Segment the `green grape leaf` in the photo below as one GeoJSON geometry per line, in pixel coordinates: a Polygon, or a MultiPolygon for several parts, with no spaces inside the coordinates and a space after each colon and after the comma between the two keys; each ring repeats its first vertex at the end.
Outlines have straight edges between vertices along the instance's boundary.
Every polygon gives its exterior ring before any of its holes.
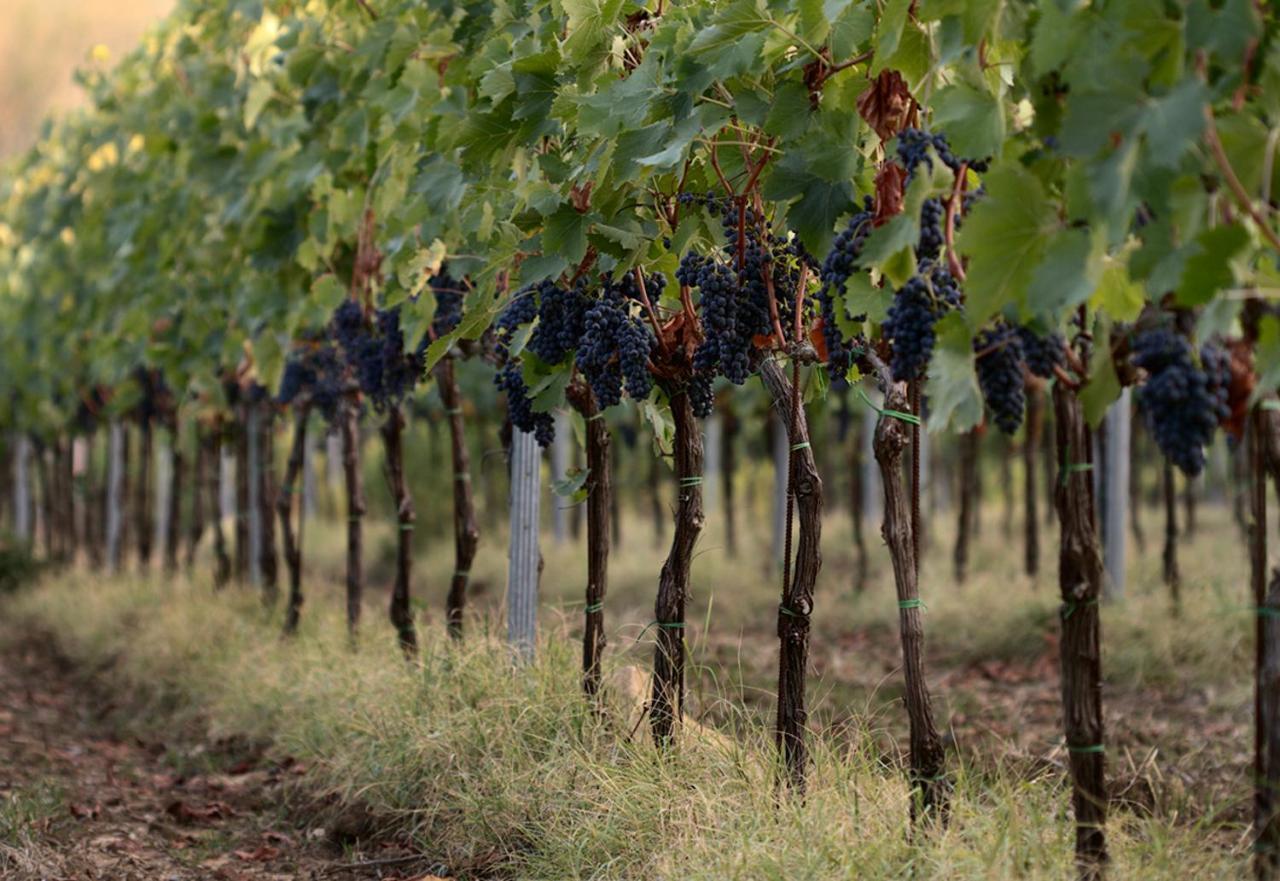
{"type": "Polygon", "coordinates": [[[952,150],[958,155],[976,157],[999,157],[1006,133],[1005,117],[999,98],[987,91],[977,89],[963,83],[959,83],[941,89],[934,100],[934,125],[946,134],[952,150]]]}
{"type": "Polygon", "coordinates": [[[1236,278],[1230,261],[1249,243],[1249,234],[1241,224],[1234,223],[1207,229],[1200,233],[1190,247],[1176,293],[1176,300],[1183,306],[1198,306],[1210,301],[1219,290],[1231,286],[1236,278]]]}
{"type": "Polygon", "coordinates": [[[940,319],[935,327],[936,341],[928,372],[924,390],[929,402],[928,431],[932,433],[950,429],[960,432],[967,431],[980,423],[983,416],[983,403],[975,372],[975,361],[970,333],[960,313],[952,312],[940,319]]]}
{"type": "Polygon", "coordinates": [[[1057,214],[1040,181],[1026,169],[1014,164],[999,164],[983,177],[988,194],[976,204],[957,237],[957,248],[970,259],[965,283],[966,307],[971,322],[976,327],[1008,305],[1025,312],[1028,292],[1035,270],[1058,229],[1057,214]]]}
{"type": "Polygon", "coordinates": [[[1087,383],[1079,392],[1084,417],[1091,427],[1096,428],[1100,425],[1108,409],[1121,395],[1121,387],[1111,355],[1111,323],[1108,316],[1100,315],[1094,326],[1094,346],[1089,367],[1089,375],[1087,383]]]}

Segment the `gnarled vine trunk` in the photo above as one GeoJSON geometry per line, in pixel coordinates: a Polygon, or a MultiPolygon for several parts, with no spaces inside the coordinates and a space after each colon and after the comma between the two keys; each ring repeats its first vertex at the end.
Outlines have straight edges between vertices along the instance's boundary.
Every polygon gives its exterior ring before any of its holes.
{"type": "Polygon", "coordinates": [[[1180,574],[1177,556],[1178,530],[1177,521],[1177,499],[1174,466],[1166,456],[1163,463],[1163,472],[1162,476],[1165,522],[1162,568],[1163,579],[1170,592],[1170,599],[1175,615],[1180,610],[1180,574]]]}
{"type": "Polygon", "coordinates": [[[1037,461],[1043,427],[1044,395],[1042,384],[1036,379],[1027,389],[1026,426],[1023,446],[1025,519],[1024,524],[1024,567],[1027,575],[1034,578],[1038,574],[1040,561],[1037,474],[1037,461]]]}
{"type": "Polygon", "coordinates": [[[455,544],[455,564],[446,601],[446,624],[450,636],[456,639],[462,636],[467,587],[479,539],[479,528],[476,517],[470,461],[454,361],[452,357],[442,359],[437,370],[437,382],[442,401],[446,408],[449,422],[451,458],[453,477],[453,520],[455,544]]]}
{"type": "Polygon", "coordinates": [[[237,410],[233,436],[234,441],[235,501],[234,524],[234,578],[242,583],[248,580],[252,560],[249,515],[250,501],[250,453],[249,446],[250,430],[247,405],[241,405],[237,410]]]}
{"type": "MultiPolygon", "coordinates": [[[[932,817],[946,818],[950,787],[945,770],[945,756],[924,674],[922,605],[918,588],[918,562],[912,526],[911,502],[902,478],[902,456],[910,435],[907,424],[894,415],[882,415],[875,430],[874,449],[884,491],[883,536],[888,546],[894,569],[906,690],[905,701],[909,719],[910,764],[909,775],[912,791],[911,821],[932,817]]],[[[905,387],[900,383],[888,383],[885,389],[885,411],[905,412],[908,406],[905,387]]]]}
{"type": "Polygon", "coordinates": [[[135,524],[139,566],[145,570],[150,566],[154,531],[152,484],[154,440],[151,419],[143,417],[139,422],[139,455],[137,479],[135,485],[135,524]]]}
{"type": "MultiPolygon", "coordinates": [[[[199,544],[205,528],[205,509],[204,504],[208,489],[208,472],[210,468],[208,434],[197,421],[193,424],[194,458],[191,474],[191,504],[186,553],[184,563],[188,570],[192,569],[199,544]]],[[[216,511],[216,497],[214,503],[216,511]]]]}
{"type": "MultiPolygon", "coordinates": [[[[783,570],[792,576],[784,579],[784,589],[778,611],[777,629],[780,645],[777,712],[775,726],[776,745],[782,756],[789,784],[797,791],[804,791],[807,763],[806,728],[807,722],[806,683],[811,621],[816,581],[822,562],[820,549],[823,488],[812,447],[806,414],[797,396],[799,392],[775,360],[761,362],[760,375],[773,400],[774,409],[787,430],[789,442],[788,485],[799,519],[799,525],[793,570],[789,560],[783,570]]],[[[783,544],[789,549],[791,540],[788,534],[783,544]]],[[[791,526],[789,516],[786,528],[789,533],[791,526]]]]}
{"type": "Polygon", "coordinates": [[[284,478],[276,504],[280,522],[285,562],[288,572],[288,594],[285,614],[284,633],[288,635],[296,633],[304,600],[301,583],[303,525],[305,518],[300,514],[296,535],[292,525],[292,516],[298,478],[304,464],[307,439],[307,426],[310,409],[308,404],[296,403],[294,413],[294,431],[284,478]]]}
{"type": "Polygon", "coordinates": [[[181,536],[181,502],[184,489],[184,461],[181,451],[179,426],[176,415],[170,428],[169,458],[170,484],[166,517],[168,524],[164,557],[164,568],[167,573],[172,574],[177,571],[181,536]]]}
{"type": "Polygon", "coordinates": [[[966,581],[969,558],[969,550],[972,536],[971,527],[973,522],[974,488],[974,472],[978,450],[978,430],[975,428],[966,433],[960,440],[959,487],[959,502],[957,516],[957,530],[953,556],[953,569],[957,584],[966,581]]]}
{"type": "Polygon", "coordinates": [[[655,605],[655,622],[656,640],[652,694],[649,709],[652,734],[659,747],[668,745],[683,712],[685,655],[684,648],[685,611],[693,552],[704,521],[702,504],[703,454],[701,433],[686,390],[681,389],[671,394],[671,411],[674,424],[674,464],[678,491],[675,528],[670,551],[661,571],[655,605]]]}
{"type": "Polygon", "coordinates": [[[1101,684],[1099,599],[1103,580],[1103,563],[1099,548],[1092,476],[1092,448],[1079,397],[1062,383],[1056,383],[1053,392],[1059,475],[1055,499],[1061,531],[1059,558],[1059,584],[1062,600],[1060,658],[1065,737],[1072,777],[1076,833],[1076,861],[1081,878],[1101,878],[1108,860],[1105,836],[1107,805],[1101,684]]]}
{"type": "Polygon", "coordinates": [[[610,521],[612,486],[610,467],[611,435],[589,387],[580,385],[570,390],[570,400],[585,419],[586,435],[585,439],[587,472],[585,483],[587,531],[587,580],[585,594],[583,645],[583,690],[592,700],[600,693],[602,677],[602,657],[606,644],[604,629],[603,605],[607,590],[608,562],[611,548],[610,521]]]}
{"type": "Polygon", "coordinates": [[[342,462],[347,498],[347,553],[346,576],[346,610],[349,636],[354,640],[360,620],[363,589],[362,546],[362,518],[366,511],[359,450],[358,403],[350,399],[343,403],[341,417],[342,462]]]}
{"type": "Polygon", "coordinates": [[[417,653],[417,641],[411,606],[412,538],[416,515],[404,474],[403,434],[406,423],[403,407],[398,405],[391,408],[382,429],[386,455],[387,474],[397,518],[397,562],[395,579],[391,593],[389,616],[396,631],[400,647],[408,658],[417,653]]]}
{"type": "Polygon", "coordinates": [[[279,566],[274,524],[277,488],[276,482],[274,432],[275,418],[274,405],[268,400],[256,405],[259,409],[259,417],[256,421],[258,439],[255,445],[258,461],[255,471],[258,485],[256,495],[259,512],[257,519],[258,537],[258,568],[262,582],[263,600],[266,607],[273,608],[278,600],[279,586],[278,570],[279,566]]]}
{"type": "Polygon", "coordinates": [[[1251,586],[1255,607],[1255,714],[1254,875],[1260,881],[1274,881],[1280,877],[1280,569],[1272,574],[1268,585],[1268,537],[1266,480],[1274,429],[1270,414],[1260,406],[1255,406],[1249,419],[1250,435],[1248,449],[1249,504],[1251,517],[1249,540],[1251,586]]]}

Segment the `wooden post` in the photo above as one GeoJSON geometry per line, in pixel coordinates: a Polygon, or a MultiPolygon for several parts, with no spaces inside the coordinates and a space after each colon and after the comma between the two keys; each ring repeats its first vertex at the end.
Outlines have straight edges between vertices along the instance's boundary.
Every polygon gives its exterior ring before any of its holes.
{"type": "Polygon", "coordinates": [[[1130,463],[1130,388],[1124,388],[1118,400],[1108,410],[1105,420],[1107,458],[1105,464],[1105,492],[1104,497],[1107,513],[1104,519],[1106,531],[1103,543],[1105,567],[1108,575],[1104,589],[1107,600],[1118,601],[1124,598],[1126,581],[1129,484],[1128,470],[1130,463]]]}
{"type": "Polygon", "coordinates": [[[462,408],[462,401],[457,382],[453,357],[445,357],[437,369],[437,386],[448,415],[450,434],[450,451],[452,468],[453,518],[455,546],[455,564],[446,601],[446,623],[450,637],[461,638],[467,589],[479,539],[479,532],[474,501],[474,490],[462,408]]]}

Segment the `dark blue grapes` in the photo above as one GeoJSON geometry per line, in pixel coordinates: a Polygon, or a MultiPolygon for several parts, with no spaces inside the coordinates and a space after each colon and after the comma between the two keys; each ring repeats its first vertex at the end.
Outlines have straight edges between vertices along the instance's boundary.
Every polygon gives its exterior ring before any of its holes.
{"type": "Polygon", "coordinates": [[[432,290],[436,303],[432,326],[433,332],[436,337],[444,336],[453,331],[461,321],[464,290],[462,282],[449,275],[447,267],[442,267],[441,271],[430,278],[428,283],[432,290]]]}
{"type": "Polygon", "coordinates": [[[934,328],[939,318],[947,312],[960,306],[960,293],[952,276],[945,270],[934,266],[923,269],[921,273],[911,278],[896,294],[882,328],[883,336],[892,344],[891,370],[895,381],[910,381],[921,377],[928,365],[936,339],[934,328]]]}
{"type": "Polygon", "coordinates": [[[974,342],[977,375],[984,400],[1000,430],[1007,434],[1014,434],[1021,424],[1025,407],[1025,401],[1022,342],[1018,330],[1001,322],[994,327],[980,332],[974,342]]]}
{"type": "Polygon", "coordinates": [[[945,208],[943,201],[937,198],[924,200],[920,216],[920,234],[916,250],[917,260],[933,260],[940,254],[945,240],[944,232],[945,208]]]}
{"type": "Polygon", "coordinates": [[[1029,371],[1037,377],[1048,378],[1053,377],[1055,367],[1065,366],[1065,340],[1060,333],[1055,332],[1042,336],[1027,327],[1019,327],[1017,331],[1022,348],[1024,360],[1029,371]]]}
{"type": "Polygon", "coordinates": [[[693,415],[698,418],[706,418],[710,416],[714,406],[713,375],[705,372],[695,372],[688,381],[687,392],[690,402],[693,415]]]}
{"type": "Polygon", "coordinates": [[[342,398],[345,379],[344,366],[334,345],[329,340],[317,340],[307,342],[291,355],[285,366],[276,400],[284,406],[306,398],[330,423],[336,418],[338,406],[342,398]]]}
{"type": "Polygon", "coordinates": [[[527,348],[549,365],[560,364],[574,351],[583,335],[585,316],[591,302],[582,286],[564,287],[551,282],[545,282],[538,286],[538,321],[529,340],[527,348]]]}
{"type": "Polygon", "coordinates": [[[1212,400],[1219,424],[1225,423],[1230,419],[1232,411],[1230,403],[1230,389],[1232,381],[1230,354],[1223,348],[1213,343],[1206,343],[1201,348],[1200,353],[1202,367],[1206,375],[1208,392],[1212,400]]]}
{"type": "Polygon", "coordinates": [[[577,346],[576,365],[588,381],[598,406],[603,409],[616,404],[621,400],[624,381],[627,394],[636,400],[644,400],[649,394],[653,385],[648,363],[653,338],[642,318],[632,310],[623,286],[607,287],[586,313],[583,334],[577,346]]]}
{"type": "Polygon", "coordinates": [[[386,310],[375,310],[372,316],[366,316],[359,303],[348,299],[337,308],[331,320],[332,333],[361,390],[379,413],[397,404],[412,390],[422,373],[423,363],[420,348],[406,350],[403,332],[401,328],[399,307],[386,310]]]}
{"type": "MultiPolygon", "coordinates": [[[[1204,447],[1211,441],[1220,416],[1219,399],[1215,391],[1211,391],[1209,375],[1195,366],[1192,359],[1192,349],[1187,340],[1167,328],[1154,328],[1138,332],[1133,341],[1133,363],[1147,372],[1148,378],[1140,390],[1138,401],[1139,407],[1160,449],[1177,467],[1190,476],[1198,475],[1205,464],[1204,447]]],[[[1215,363],[1214,369],[1220,372],[1221,366],[1215,363]]]]}
{"type": "Polygon", "coordinates": [[[534,411],[529,391],[524,382],[520,366],[517,362],[509,362],[495,375],[495,386],[506,394],[509,417],[513,426],[522,431],[534,434],[536,442],[542,447],[547,447],[554,439],[554,419],[550,413],[534,411]]]}
{"type": "MultiPolygon", "coordinates": [[[[855,214],[833,242],[832,249],[824,259],[820,272],[821,286],[817,294],[822,318],[822,328],[830,369],[835,376],[843,377],[851,367],[853,346],[841,333],[836,312],[836,298],[844,291],[848,278],[860,268],[858,262],[863,244],[873,228],[874,206],[871,197],[865,197],[863,210],[855,214]]],[[[854,319],[858,321],[866,320],[864,315],[854,319]]]]}

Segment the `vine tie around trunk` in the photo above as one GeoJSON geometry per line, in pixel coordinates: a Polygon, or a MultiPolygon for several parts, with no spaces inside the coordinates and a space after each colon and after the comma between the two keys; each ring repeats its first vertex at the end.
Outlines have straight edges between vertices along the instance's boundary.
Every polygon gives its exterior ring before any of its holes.
{"type": "Polygon", "coordinates": [[[437,386],[448,415],[453,479],[453,520],[455,544],[455,563],[446,602],[446,619],[449,635],[456,639],[461,637],[468,582],[479,539],[479,528],[476,517],[472,482],[470,478],[470,459],[453,356],[448,356],[442,359],[437,370],[437,386]]]}
{"type": "Polygon", "coordinates": [[[649,712],[653,737],[660,748],[668,745],[683,711],[684,683],[684,643],[685,605],[688,594],[691,563],[695,544],[703,525],[702,488],[703,453],[701,433],[686,390],[681,389],[671,394],[671,410],[674,423],[674,464],[679,486],[675,530],[670,551],[661,571],[655,607],[656,638],[652,695],[649,712]]]}
{"type": "Polygon", "coordinates": [[[791,567],[790,542],[791,522],[788,516],[787,531],[788,552],[784,567],[785,577],[777,621],[777,631],[780,643],[777,711],[775,729],[776,743],[784,763],[788,784],[798,792],[804,791],[807,756],[805,736],[807,723],[806,680],[810,634],[810,618],[813,608],[815,584],[822,562],[820,549],[822,502],[822,484],[811,444],[808,424],[800,399],[798,384],[794,378],[790,382],[776,361],[769,359],[760,365],[760,375],[780,416],[784,416],[790,443],[788,479],[789,499],[793,499],[800,521],[793,571],[791,567]]]}
{"type": "Polygon", "coordinates": [[[891,382],[885,374],[880,378],[886,401],[875,431],[874,452],[880,468],[885,500],[883,534],[893,562],[899,609],[900,629],[906,690],[905,698],[910,728],[910,779],[913,791],[911,813],[913,823],[922,818],[936,817],[945,820],[948,807],[950,784],[945,771],[945,755],[935,721],[924,672],[922,609],[918,589],[918,569],[912,525],[911,501],[903,484],[901,463],[904,447],[908,445],[909,427],[915,427],[919,416],[903,419],[907,399],[904,384],[891,382]]]}
{"type": "Polygon", "coordinates": [[[347,541],[346,606],[348,633],[354,643],[360,619],[363,588],[362,549],[362,518],[366,510],[359,452],[358,402],[349,397],[342,405],[341,419],[342,459],[347,497],[347,541]]]}
{"type": "Polygon", "coordinates": [[[292,525],[292,518],[297,480],[305,459],[305,449],[310,405],[303,403],[295,404],[293,438],[283,483],[277,501],[286,566],[288,570],[289,584],[284,631],[287,635],[295,633],[298,627],[303,600],[301,580],[303,519],[300,515],[296,537],[292,525]]]}
{"type": "Polygon", "coordinates": [[[391,593],[389,615],[398,637],[400,648],[408,658],[417,653],[417,641],[411,606],[412,540],[416,517],[412,500],[405,480],[403,434],[406,422],[403,407],[398,405],[391,408],[382,429],[386,453],[388,479],[397,514],[397,562],[395,579],[391,593]]]}
{"type": "Polygon", "coordinates": [[[1059,468],[1055,499],[1061,531],[1059,559],[1059,584],[1062,599],[1060,657],[1064,727],[1072,778],[1076,831],[1076,860],[1081,879],[1102,878],[1108,858],[1105,837],[1107,802],[1101,687],[1099,597],[1104,575],[1094,515],[1089,435],[1078,396],[1063,383],[1054,383],[1053,396],[1059,468]]]}

